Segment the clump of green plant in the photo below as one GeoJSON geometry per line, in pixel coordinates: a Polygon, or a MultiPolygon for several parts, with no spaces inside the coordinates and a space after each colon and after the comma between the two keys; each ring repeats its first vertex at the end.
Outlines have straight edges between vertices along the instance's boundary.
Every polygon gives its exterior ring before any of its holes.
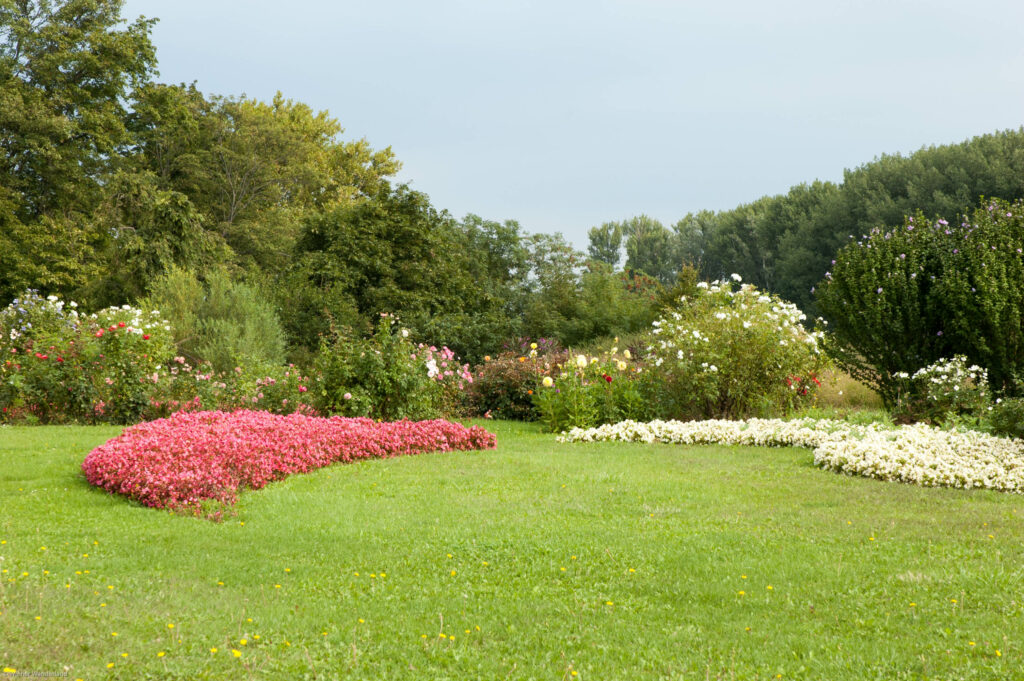
{"type": "Polygon", "coordinates": [[[987,418],[991,432],[996,435],[1024,439],[1024,398],[1000,398],[990,408],[987,418]]]}
{"type": "Polygon", "coordinates": [[[643,368],[636,363],[628,349],[620,353],[616,346],[601,357],[580,354],[559,365],[553,375],[544,376],[533,398],[539,419],[550,432],[560,432],[575,427],[583,428],[629,420],[646,421],[653,417],[657,410],[643,368]]]}
{"type": "Polygon", "coordinates": [[[1013,395],[1020,389],[1012,379],[1024,370],[1024,265],[1024,203],[987,200],[972,215],[953,225],[943,219],[932,221],[919,214],[907,217],[903,225],[892,229],[877,229],[841,249],[816,292],[818,306],[830,323],[826,349],[846,371],[878,392],[887,408],[895,408],[905,389],[903,374],[910,374],[943,358],[959,354],[987,369],[991,389],[1013,395]]]}
{"type": "Polygon", "coordinates": [[[334,331],[328,339],[323,337],[314,361],[316,378],[314,404],[322,412],[347,416],[362,416],[388,421],[404,419],[417,420],[438,417],[442,388],[441,383],[435,381],[423,359],[417,356],[417,348],[409,338],[410,332],[401,326],[394,315],[382,313],[374,332],[367,338],[356,337],[344,331],[334,331]]]}
{"type": "Polygon", "coordinates": [[[807,318],[796,306],[741,282],[739,275],[733,274],[731,280],[699,283],[694,296],[685,296],[660,319],[654,322],[649,338],[648,367],[661,381],[663,407],[670,417],[682,419],[732,418],[781,416],[812,402],[820,380],[818,376],[829,364],[819,348],[820,332],[808,332],[802,324],[807,318]]]}
{"type": "Polygon", "coordinates": [[[142,307],[158,309],[170,320],[178,355],[183,356],[193,363],[210,362],[216,372],[228,372],[239,366],[283,365],[285,356],[285,334],[273,306],[254,286],[233,280],[225,272],[211,271],[202,282],[193,271],[173,267],[154,282],[149,297],[142,302],[142,307]]]}

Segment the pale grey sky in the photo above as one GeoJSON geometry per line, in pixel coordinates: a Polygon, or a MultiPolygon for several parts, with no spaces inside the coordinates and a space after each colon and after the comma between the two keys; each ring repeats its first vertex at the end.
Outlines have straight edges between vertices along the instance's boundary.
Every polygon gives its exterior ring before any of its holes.
{"type": "Polygon", "coordinates": [[[676,2],[668,0],[519,1],[455,0],[438,1],[220,0],[126,0],[125,16],[159,17],[154,36],[163,82],[196,82],[205,93],[270,98],[276,91],[337,117],[350,138],[366,137],[374,147],[391,146],[404,165],[400,178],[457,216],[472,212],[491,219],[517,218],[528,232],[562,232],[582,247],[590,226],[645,213],[669,225],[690,211],[730,208],[805,181],[842,179],[842,172],[884,153],[907,152],[1024,124],[1024,1],[877,0],[834,2],[823,0],[676,2]]]}

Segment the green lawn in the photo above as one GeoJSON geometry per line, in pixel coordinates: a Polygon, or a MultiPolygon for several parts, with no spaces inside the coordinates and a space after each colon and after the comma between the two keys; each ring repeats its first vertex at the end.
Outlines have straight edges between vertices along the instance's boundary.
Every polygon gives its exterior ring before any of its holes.
{"type": "Polygon", "coordinates": [[[241,495],[236,516],[220,524],[145,508],[88,487],[78,468],[87,451],[119,432],[115,427],[0,428],[0,666],[27,672],[70,672],[70,678],[93,679],[1024,679],[1024,497],[993,492],[928,489],[840,476],[813,468],[810,450],[616,444],[562,445],[528,425],[487,422],[499,439],[497,451],[437,454],[336,466],[241,495]]]}

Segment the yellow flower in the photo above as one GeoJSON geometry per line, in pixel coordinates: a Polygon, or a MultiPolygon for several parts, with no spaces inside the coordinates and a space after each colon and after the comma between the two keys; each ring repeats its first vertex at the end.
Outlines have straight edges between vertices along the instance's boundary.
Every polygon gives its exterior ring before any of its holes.
{"type": "Polygon", "coordinates": [[[538,347],[537,343],[535,342],[533,343],[531,343],[530,348],[536,350],[538,347]]]}
{"type": "Polygon", "coordinates": [[[456,570],[451,570],[450,575],[454,577],[455,575],[456,577],[457,572],[456,570]]]}
{"type": "Polygon", "coordinates": [[[552,387],[554,382],[552,378],[549,376],[545,376],[542,381],[543,386],[546,387],[552,387]]]}
{"type": "Polygon", "coordinates": [[[232,653],[234,657],[238,658],[242,655],[241,651],[240,651],[236,649],[232,649],[232,653]]]}
{"type": "Polygon", "coordinates": [[[623,355],[627,360],[631,359],[631,354],[630,352],[627,348],[623,353],[623,355]]]}
{"type": "Polygon", "coordinates": [[[585,355],[577,355],[576,362],[577,367],[581,369],[585,369],[588,365],[588,361],[585,355]]]}
{"type": "Polygon", "coordinates": [[[611,606],[612,606],[615,604],[611,601],[606,601],[606,605],[611,606]]]}
{"type": "Polygon", "coordinates": [[[766,589],[770,591],[773,590],[773,586],[771,585],[767,585],[766,589]]]}
{"type": "Polygon", "coordinates": [[[163,651],[161,651],[157,653],[158,658],[159,657],[163,657],[165,656],[165,652],[163,651]]]}
{"type": "Polygon", "coordinates": [[[745,595],[745,591],[741,590],[737,592],[739,596],[743,596],[745,595]]]}
{"type": "Polygon", "coordinates": [[[627,362],[619,360],[617,364],[617,368],[621,371],[625,370],[627,367],[626,363],[627,362]]]}
{"type": "Polygon", "coordinates": [[[113,668],[115,666],[113,662],[109,662],[111,663],[107,663],[106,667],[109,669],[109,668],[113,668]]]}
{"type": "Polygon", "coordinates": [[[488,355],[484,357],[484,361],[487,362],[491,361],[491,357],[488,355]]]}
{"type": "Polygon", "coordinates": [[[173,629],[175,625],[172,623],[168,623],[167,626],[169,629],[173,629]]]}
{"type": "Polygon", "coordinates": [[[245,646],[246,646],[248,642],[247,639],[241,639],[240,641],[240,645],[245,646]]]}
{"type": "Polygon", "coordinates": [[[210,653],[212,654],[216,654],[218,651],[219,650],[215,647],[214,647],[210,649],[210,653]]]}

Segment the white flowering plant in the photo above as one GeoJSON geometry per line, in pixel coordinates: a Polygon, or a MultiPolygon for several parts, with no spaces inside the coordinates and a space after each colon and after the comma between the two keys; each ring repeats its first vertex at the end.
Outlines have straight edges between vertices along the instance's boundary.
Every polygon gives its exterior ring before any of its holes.
{"type": "Polygon", "coordinates": [[[648,366],[662,381],[662,406],[667,415],[682,419],[780,415],[812,402],[819,381],[818,376],[829,364],[819,347],[821,331],[808,331],[803,325],[807,317],[794,305],[740,281],[739,275],[733,275],[729,280],[698,283],[696,296],[684,297],[660,319],[654,322],[649,339],[648,366]]]}
{"type": "Polygon", "coordinates": [[[558,438],[562,442],[614,441],[679,444],[711,444],[757,446],[795,446],[813,449],[815,464],[829,470],[846,474],[922,485],[962,488],[983,488],[1024,494],[1024,441],[997,437],[975,431],[942,430],[925,424],[918,424],[895,427],[877,423],[859,425],[837,420],[807,418],[789,421],[774,419],[639,422],[629,421],[587,429],[574,429],[558,438]]]}
{"type": "Polygon", "coordinates": [[[991,404],[991,396],[988,385],[988,372],[978,364],[969,364],[969,360],[963,355],[955,355],[950,358],[943,358],[910,374],[906,372],[896,372],[893,376],[897,388],[894,406],[898,416],[906,420],[925,420],[937,425],[948,426],[967,425],[978,426],[984,418],[991,404]]]}

